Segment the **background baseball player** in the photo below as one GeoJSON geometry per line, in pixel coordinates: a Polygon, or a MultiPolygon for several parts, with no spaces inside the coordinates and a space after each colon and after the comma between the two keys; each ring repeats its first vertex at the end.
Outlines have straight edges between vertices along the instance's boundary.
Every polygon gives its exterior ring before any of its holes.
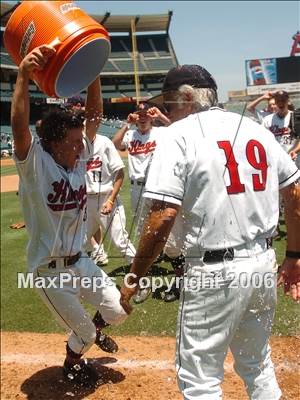
{"type": "MultiPolygon", "coordinates": [[[[176,122],[166,129],[172,134],[162,137],[151,164],[145,190],[145,196],[152,199],[152,204],[131,270],[137,277],[127,279],[127,284],[137,284],[140,277],[144,275],[154,259],[163,247],[179,209],[183,212],[186,253],[186,271],[178,317],[176,366],[179,385],[185,399],[220,399],[222,394],[220,384],[224,375],[223,365],[227,351],[231,349],[235,361],[234,368],[243,380],[250,399],[280,399],[281,393],[276,380],[268,343],[276,301],[276,263],[275,254],[268,239],[276,228],[278,217],[278,189],[281,189],[286,203],[286,216],[288,232],[287,249],[281,277],[285,284],[285,292],[290,292],[295,300],[300,299],[300,246],[297,234],[300,228],[300,187],[294,183],[300,176],[300,172],[290,158],[265,128],[248,118],[216,108],[209,108],[217,104],[217,86],[211,75],[202,67],[195,65],[185,65],[168,71],[163,87],[163,96],[159,97],[168,107],[170,119],[176,122]]],[[[121,290],[121,302],[127,311],[132,311],[129,301],[136,289],[126,285],[121,290]]]]}
{"type": "Polygon", "coordinates": [[[150,159],[152,154],[156,147],[159,136],[160,129],[152,126],[153,118],[149,115],[148,111],[151,107],[146,103],[140,103],[137,107],[135,112],[128,115],[127,122],[115,135],[112,141],[117,149],[121,151],[128,150],[128,172],[131,185],[130,189],[131,195],[131,204],[134,216],[136,222],[140,219],[142,207],[142,195],[150,159]],[[136,125],[136,128],[131,129],[131,124],[136,125]]]}
{"type": "MultiPolygon", "coordinates": [[[[147,208],[147,204],[143,199],[142,195],[144,190],[148,170],[152,155],[156,148],[161,135],[164,135],[164,128],[159,128],[152,125],[158,122],[165,126],[169,125],[171,121],[157,108],[145,103],[140,103],[136,108],[135,112],[128,115],[127,122],[114,136],[113,141],[117,149],[121,151],[127,149],[128,153],[128,172],[131,185],[131,204],[134,211],[134,220],[137,225],[137,234],[139,236],[147,208]],[[130,124],[135,124],[137,129],[130,129],[130,124]]],[[[182,254],[182,237],[181,228],[182,222],[179,215],[166,244],[163,252],[168,256],[177,277],[181,276],[182,272],[182,267],[184,260],[182,254]]],[[[164,300],[168,302],[173,301],[179,298],[179,291],[174,284],[169,292],[165,293],[164,300]]],[[[150,293],[150,288],[143,288],[135,295],[134,300],[137,303],[144,302],[150,293]]]]}
{"type": "MultiPolygon", "coordinates": [[[[86,180],[87,184],[87,203],[88,217],[87,242],[89,243],[101,225],[104,236],[108,235],[112,242],[126,259],[130,265],[136,251],[128,236],[126,229],[126,220],[125,211],[118,194],[123,182],[124,176],[124,165],[115,147],[110,139],[101,135],[95,134],[88,146],[85,155],[88,159],[86,180]]],[[[91,254],[97,259],[97,250],[91,254]]],[[[100,246],[99,255],[103,255],[103,251],[100,246]]]]}
{"type": "MultiPolygon", "coordinates": [[[[292,111],[289,110],[289,97],[287,92],[283,91],[279,91],[273,94],[276,106],[276,112],[268,115],[263,119],[263,125],[272,132],[276,139],[280,144],[286,152],[290,153],[297,145],[297,139],[293,135],[291,128],[291,117],[292,111]]],[[[294,159],[299,169],[300,166],[300,159],[299,155],[294,159]]]]}
{"type": "MultiPolygon", "coordinates": [[[[52,113],[43,120],[41,126],[41,141],[38,137],[33,138],[29,129],[29,119],[30,107],[28,86],[31,72],[35,69],[41,70],[55,51],[51,46],[43,45],[30,52],[20,64],[12,102],[12,128],[15,146],[14,154],[20,181],[20,199],[29,236],[28,255],[28,264],[35,277],[44,281],[45,285],[37,288],[38,293],[62,326],[71,331],[66,348],[66,358],[64,364],[64,375],[74,383],[87,384],[95,383],[98,379],[97,371],[80,357],[95,343],[109,352],[117,349],[114,342],[101,333],[101,329],[108,323],[116,324],[122,322],[127,316],[119,303],[120,293],[109,277],[82,252],[82,248],[86,233],[86,185],[85,181],[86,163],[81,158],[84,147],[83,140],[83,120],[70,111],[62,110],[52,113]],[[81,300],[91,303],[98,310],[93,320],[81,304],[81,300]],[[94,291],[93,280],[98,279],[99,288],[94,291]],[[88,278],[88,284],[83,284],[82,278],[88,278]],[[48,285],[49,280],[55,284],[48,285]]],[[[99,124],[102,111],[102,102],[99,78],[88,87],[85,131],[88,137],[94,134],[99,124]]]]}

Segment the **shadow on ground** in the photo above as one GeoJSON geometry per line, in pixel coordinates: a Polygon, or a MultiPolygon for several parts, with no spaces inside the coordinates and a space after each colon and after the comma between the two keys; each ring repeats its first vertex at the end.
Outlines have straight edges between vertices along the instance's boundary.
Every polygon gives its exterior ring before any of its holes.
{"type": "Polygon", "coordinates": [[[21,391],[26,394],[28,400],[70,400],[70,398],[77,400],[83,399],[95,392],[100,387],[108,383],[113,384],[123,381],[126,377],[122,373],[106,366],[102,364],[114,364],[117,360],[111,357],[102,357],[89,360],[98,372],[100,378],[96,385],[89,387],[79,387],[66,380],[63,376],[63,372],[62,367],[56,366],[48,367],[37,372],[23,382],[21,386],[21,391]]]}

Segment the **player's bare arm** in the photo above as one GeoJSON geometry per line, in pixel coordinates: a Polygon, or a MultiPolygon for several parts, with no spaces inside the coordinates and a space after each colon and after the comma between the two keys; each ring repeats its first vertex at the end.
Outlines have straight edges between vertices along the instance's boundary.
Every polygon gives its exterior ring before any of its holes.
{"type": "Polygon", "coordinates": [[[293,146],[289,151],[288,153],[293,160],[295,160],[297,156],[300,151],[300,140],[298,139],[297,139],[293,146]]]}
{"type": "Polygon", "coordinates": [[[29,127],[29,115],[30,111],[29,90],[29,81],[31,74],[34,70],[42,70],[50,57],[55,53],[55,49],[47,45],[42,45],[33,50],[24,58],[20,64],[11,106],[11,119],[12,131],[14,139],[15,152],[17,157],[21,161],[26,159],[31,143],[31,135],[29,127]]]}
{"type": "Polygon", "coordinates": [[[280,191],[283,197],[285,210],[285,219],[287,230],[287,240],[286,257],[283,263],[280,272],[278,284],[284,284],[284,292],[291,295],[294,300],[300,300],[300,239],[299,235],[300,229],[300,185],[294,183],[280,191]]]}
{"type": "Polygon", "coordinates": [[[113,189],[109,197],[105,203],[104,203],[102,208],[101,211],[102,214],[109,214],[112,210],[118,194],[123,183],[124,177],[124,169],[119,169],[116,173],[114,181],[113,189]]]}
{"type": "Polygon", "coordinates": [[[269,100],[272,95],[272,93],[270,92],[266,92],[261,96],[256,99],[248,104],[246,110],[247,108],[247,111],[252,113],[255,114],[255,110],[258,104],[262,102],[262,101],[269,100]]]}
{"type": "Polygon", "coordinates": [[[147,111],[147,115],[148,115],[153,119],[151,120],[156,120],[160,122],[165,126],[169,126],[171,123],[171,122],[168,117],[164,114],[156,107],[152,107],[147,111]]]}
{"type": "Polygon", "coordinates": [[[115,145],[116,149],[120,151],[124,151],[126,148],[122,143],[124,137],[129,128],[128,124],[126,123],[118,130],[112,140],[113,144],[115,145]]]}
{"type": "Polygon", "coordinates": [[[127,122],[119,129],[113,138],[112,141],[115,146],[117,150],[122,151],[126,150],[126,146],[122,144],[123,139],[126,133],[130,128],[130,124],[133,124],[137,122],[138,120],[138,114],[132,113],[130,113],[127,118],[127,122]]]}
{"type": "Polygon", "coordinates": [[[86,124],[86,135],[91,142],[94,140],[97,130],[100,125],[103,114],[103,101],[102,97],[100,77],[97,77],[89,86],[87,90],[87,96],[85,108],[86,124]]]}
{"type": "MultiPolygon", "coordinates": [[[[141,277],[145,276],[154,261],[162,251],[175,221],[178,212],[180,207],[173,204],[154,200],[147,218],[145,221],[143,230],[136,255],[131,266],[130,273],[134,274],[137,278],[132,278],[131,284],[136,284],[141,277]]],[[[137,286],[131,288],[124,285],[121,289],[121,304],[127,313],[131,312],[132,308],[129,302],[131,298],[136,292],[138,288],[137,286]]]]}

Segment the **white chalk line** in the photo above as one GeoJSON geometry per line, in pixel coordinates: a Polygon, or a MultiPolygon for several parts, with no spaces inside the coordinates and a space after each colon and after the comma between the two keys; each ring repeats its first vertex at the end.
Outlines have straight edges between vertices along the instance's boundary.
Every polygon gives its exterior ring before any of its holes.
{"type": "MultiPolygon", "coordinates": [[[[175,370],[174,360],[157,360],[153,359],[149,360],[125,359],[115,359],[113,353],[110,357],[111,361],[107,357],[103,357],[103,360],[96,358],[89,358],[89,360],[97,365],[102,365],[111,368],[119,368],[134,369],[143,368],[161,370],[175,370]]],[[[1,359],[1,364],[14,364],[12,363],[23,365],[41,365],[48,367],[58,365],[62,365],[64,361],[64,357],[52,354],[39,354],[31,355],[23,353],[9,353],[3,354],[2,352],[1,359]]],[[[283,361],[274,364],[276,370],[286,372],[296,372],[300,370],[300,364],[297,362],[283,361]]],[[[224,367],[226,372],[234,372],[233,363],[226,361],[224,367]]]]}

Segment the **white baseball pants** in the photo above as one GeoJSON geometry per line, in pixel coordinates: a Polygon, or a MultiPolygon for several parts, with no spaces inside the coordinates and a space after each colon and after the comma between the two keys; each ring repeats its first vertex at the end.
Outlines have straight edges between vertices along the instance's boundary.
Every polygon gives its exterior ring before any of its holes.
{"type": "Polygon", "coordinates": [[[220,385],[224,375],[224,361],[229,348],[234,358],[234,369],[244,382],[249,398],[255,400],[276,400],[280,398],[281,392],[277,383],[272,362],[270,356],[270,348],[268,342],[271,331],[276,302],[276,263],[274,249],[261,249],[259,254],[255,254],[259,247],[256,243],[251,256],[246,250],[232,261],[215,264],[204,264],[202,260],[191,259],[187,260],[186,275],[181,295],[177,327],[176,366],[179,386],[185,400],[210,400],[221,399],[222,393],[220,385]],[[212,288],[212,282],[217,276],[219,280],[219,288],[212,288]],[[206,287],[197,288],[198,282],[205,277],[206,287]]]}
{"type": "Polygon", "coordinates": [[[59,266],[53,269],[49,269],[48,265],[38,267],[35,271],[35,278],[44,278],[46,282],[50,279],[56,279],[56,284],[46,288],[41,288],[37,289],[40,296],[62,327],[71,332],[68,342],[70,349],[78,354],[84,354],[92,345],[96,338],[96,329],[91,317],[80,302],[82,300],[94,306],[101,314],[104,320],[109,324],[118,324],[122,322],[126,319],[127,315],[119,302],[120,298],[120,293],[111,279],[84,253],[79,260],[74,266],[68,267],[59,266]]]}
{"type": "Polygon", "coordinates": [[[87,198],[87,243],[90,243],[90,239],[96,232],[101,225],[103,236],[107,234],[114,245],[126,259],[129,264],[131,264],[136,252],[135,248],[129,238],[126,228],[126,219],[124,207],[118,196],[111,213],[108,215],[103,215],[100,211],[103,205],[107,200],[110,194],[88,195],[87,198]]]}
{"type": "Polygon", "coordinates": [[[133,181],[131,180],[130,192],[131,196],[131,204],[134,221],[138,229],[140,228],[142,224],[142,220],[143,220],[146,214],[146,202],[144,198],[143,199],[143,194],[145,186],[140,184],[138,185],[137,181],[133,181]]]}

